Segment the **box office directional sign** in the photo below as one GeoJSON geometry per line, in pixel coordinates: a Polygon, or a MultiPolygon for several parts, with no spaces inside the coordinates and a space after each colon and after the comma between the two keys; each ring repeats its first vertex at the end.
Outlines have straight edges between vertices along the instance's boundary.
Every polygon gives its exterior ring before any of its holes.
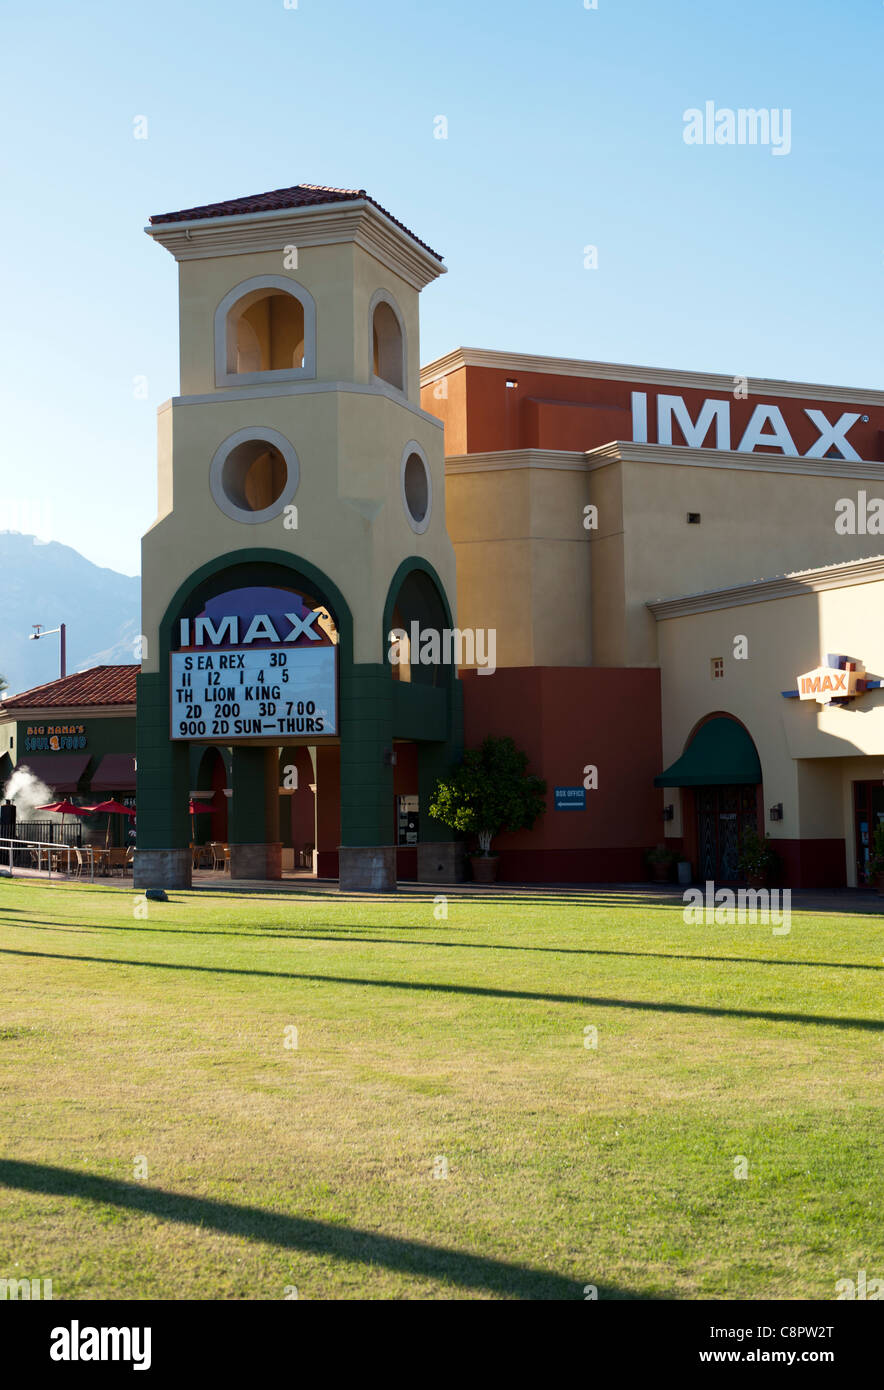
{"type": "Polygon", "coordinates": [[[583,786],[575,787],[562,787],[556,786],[554,790],[554,809],[558,811],[581,811],[586,809],[586,792],[583,786]]]}
{"type": "Polygon", "coordinates": [[[181,618],[178,630],[180,649],[170,654],[171,696],[171,737],[176,740],[218,740],[261,739],[278,744],[299,738],[324,738],[338,735],[337,680],[337,647],[330,635],[333,625],[324,610],[310,609],[302,596],[284,591],[257,589],[232,591],[214,600],[195,618],[181,618]]]}

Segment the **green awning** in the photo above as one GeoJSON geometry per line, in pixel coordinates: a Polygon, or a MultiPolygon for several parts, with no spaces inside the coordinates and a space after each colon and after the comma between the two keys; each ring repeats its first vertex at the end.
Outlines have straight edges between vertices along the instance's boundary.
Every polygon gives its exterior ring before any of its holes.
{"type": "Polygon", "coordinates": [[[752,739],[743,727],[732,719],[722,717],[713,719],[701,726],[680,758],[653,780],[656,787],[756,784],[762,781],[760,762],[752,739]]]}

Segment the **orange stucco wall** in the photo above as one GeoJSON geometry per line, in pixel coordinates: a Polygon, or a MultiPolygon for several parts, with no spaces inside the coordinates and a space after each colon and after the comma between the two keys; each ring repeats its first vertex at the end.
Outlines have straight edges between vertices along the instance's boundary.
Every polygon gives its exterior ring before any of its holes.
{"type": "Polygon", "coordinates": [[[635,881],[646,877],[643,852],[663,840],[662,794],[653,789],[653,779],[661,768],[660,672],[655,669],[529,667],[500,669],[491,677],[463,671],[465,743],[475,747],[486,735],[511,736],[528,757],[530,770],[544,777],[548,785],[546,813],[532,831],[501,835],[494,844],[501,857],[500,877],[510,881],[635,881]],[[598,790],[587,790],[585,811],[555,811],[554,787],[582,785],[587,764],[598,767],[598,790]]]}
{"type": "MultiPolygon", "coordinates": [[[[884,462],[884,408],[755,393],[742,400],[720,390],[680,386],[676,374],[668,387],[634,382],[468,366],[446,376],[447,400],[437,382],[422,388],[421,405],[444,421],[446,456],[524,448],[584,451],[615,440],[632,440],[631,392],[647,393],[649,443],[658,443],[656,429],[656,394],[679,394],[695,421],[704,399],[727,399],[730,405],[732,449],[736,447],[757,404],[768,403],[778,405],[800,455],[815,443],[819,433],[805,413],[805,408],[823,410],[832,424],[846,411],[868,415],[868,421],[857,420],[847,437],[862,459],[884,462]],[[507,388],[508,378],[518,384],[507,388]]],[[[685,443],[677,424],[673,425],[673,443],[685,443]]],[[[713,444],[712,430],[706,443],[713,444]]]]}

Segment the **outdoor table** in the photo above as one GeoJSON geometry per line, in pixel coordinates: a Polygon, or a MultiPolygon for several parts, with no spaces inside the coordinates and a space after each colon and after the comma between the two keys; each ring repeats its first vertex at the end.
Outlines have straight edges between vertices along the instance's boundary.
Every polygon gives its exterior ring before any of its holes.
{"type": "MultiPolygon", "coordinates": [[[[109,850],[93,847],[91,847],[91,853],[94,857],[95,867],[95,872],[106,876],[108,871],[109,854],[109,850]]],[[[87,860],[89,853],[89,849],[86,853],[87,860]]]]}

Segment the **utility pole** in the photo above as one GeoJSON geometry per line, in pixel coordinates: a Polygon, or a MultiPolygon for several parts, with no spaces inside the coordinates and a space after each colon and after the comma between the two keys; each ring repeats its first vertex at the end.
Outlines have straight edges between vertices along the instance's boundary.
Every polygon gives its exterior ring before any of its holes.
{"type": "Polygon", "coordinates": [[[66,675],[66,624],[61,623],[57,629],[43,630],[42,624],[34,624],[34,632],[29,635],[29,640],[35,640],[58,633],[60,637],[60,678],[64,679],[66,675]]]}

